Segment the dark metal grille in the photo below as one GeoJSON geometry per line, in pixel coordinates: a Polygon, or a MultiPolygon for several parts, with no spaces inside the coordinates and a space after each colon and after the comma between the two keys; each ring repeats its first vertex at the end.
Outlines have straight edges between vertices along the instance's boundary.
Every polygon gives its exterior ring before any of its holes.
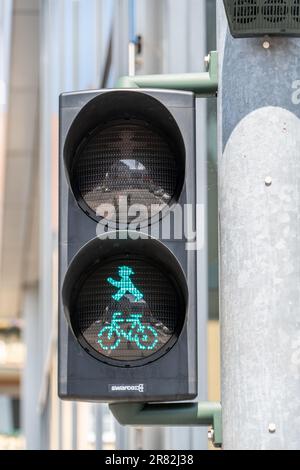
{"type": "MultiPolygon", "coordinates": [[[[101,215],[101,205],[112,204],[115,208],[117,217],[121,215],[119,211],[120,199],[128,205],[139,204],[144,205],[149,216],[151,215],[151,205],[160,205],[161,209],[170,203],[174,197],[179,176],[179,169],[176,157],[167,140],[143,122],[138,121],[132,122],[128,120],[123,123],[115,124],[98,131],[89,139],[76,159],[73,173],[77,186],[79,195],[92,212],[101,215]]],[[[155,209],[152,214],[156,213],[155,209]]]]}
{"type": "Polygon", "coordinates": [[[295,21],[299,22],[300,20],[300,0],[294,0],[294,2],[292,8],[292,15],[295,21]]]}
{"type": "Polygon", "coordinates": [[[256,0],[236,0],[234,4],[234,21],[238,23],[249,24],[247,23],[253,22],[256,18],[259,11],[258,5],[256,0]]]}
{"type": "Polygon", "coordinates": [[[268,35],[283,35],[300,36],[300,0],[224,0],[227,15],[231,32],[236,37],[244,37],[268,35]]]}
{"type": "Polygon", "coordinates": [[[286,0],[267,0],[264,5],[263,10],[263,14],[265,19],[270,22],[275,23],[281,22],[285,20],[288,12],[288,8],[286,0]]]}
{"type": "Polygon", "coordinates": [[[146,358],[161,350],[171,339],[176,340],[181,330],[184,319],[184,313],[178,289],[169,276],[161,272],[160,269],[145,260],[138,260],[133,256],[116,259],[114,261],[98,265],[81,285],[75,304],[74,320],[77,326],[78,333],[82,336],[90,348],[99,354],[99,359],[104,356],[111,359],[129,362],[146,358]],[[131,273],[130,278],[137,290],[144,297],[138,298],[128,291],[116,301],[113,297],[119,289],[111,284],[107,279],[112,279],[117,282],[122,278],[122,269],[131,273]]]}

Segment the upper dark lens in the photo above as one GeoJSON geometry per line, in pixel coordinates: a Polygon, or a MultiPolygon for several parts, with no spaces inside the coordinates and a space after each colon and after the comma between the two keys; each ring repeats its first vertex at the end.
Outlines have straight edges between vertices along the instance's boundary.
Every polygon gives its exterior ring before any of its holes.
{"type": "Polygon", "coordinates": [[[119,209],[120,197],[128,206],[138,204],[145,206],[144,218],[150,218],[152,208],[152,216],[158,213],[174,199],[180,176],[180,167],[176,154],[170,146],[168,140],[155,130],[151,128],[141,121],[131,121],[127,120],[96,131],[83,147],[75,159],[73,174],[80,197],[92,212],[101,215],[101,205],[111,204],[115,207],[116,217],[120,216],[119,209]]]}

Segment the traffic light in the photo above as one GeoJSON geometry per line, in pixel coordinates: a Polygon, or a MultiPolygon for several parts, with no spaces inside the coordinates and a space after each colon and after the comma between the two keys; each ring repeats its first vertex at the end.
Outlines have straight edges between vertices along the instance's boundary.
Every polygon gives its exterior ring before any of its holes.
{"type": "Polygon", "coordinates": [[[60,98],[60,229],[59,374],[59,394],[61,398],[109,402],[126,401],[172,401],[193,399],[197,394],[196,249],[187,249],[191,240],[183,228],[187,210],[190,223],[195,229],[196,219],[195,106],[194,93],[132,89],[128,90],[104,90],[62,94],[60,98]]]}

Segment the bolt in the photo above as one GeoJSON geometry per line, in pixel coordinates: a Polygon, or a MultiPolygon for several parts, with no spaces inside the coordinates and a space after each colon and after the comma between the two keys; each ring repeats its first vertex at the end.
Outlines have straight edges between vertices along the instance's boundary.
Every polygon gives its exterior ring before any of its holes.
{"type": "Polygon", "coordinates": [[[266,50],[270,48],[270,42],[267,40],[265,40],[262,45],[265,50],[266,48],[266,50]]]}
{"type": "Polygon", "coordinates": [[[206,68],[208,69],[210,62],[210,55],[206,55],[208,56],[205,56],[204,61],[206,68]]]}
{"type": "Polygon", "coordinates": [[[269,426],[269,433],[273,434],[276,433],[276,424],[274,423],[270,423],[269,426]]]}
{"type": "Polygon", "coordinates": [[[269,187],[271,186],[273,181],[272,182],[272,177],[269,176],[265,178],[265,184],[268,188],[269,187]]]}
{"type": "Polygon", "coordinates": [[[209,441],[213,441],[214,437],[214,430],[212,427],[208,432],[208,439],[209,441]]]}

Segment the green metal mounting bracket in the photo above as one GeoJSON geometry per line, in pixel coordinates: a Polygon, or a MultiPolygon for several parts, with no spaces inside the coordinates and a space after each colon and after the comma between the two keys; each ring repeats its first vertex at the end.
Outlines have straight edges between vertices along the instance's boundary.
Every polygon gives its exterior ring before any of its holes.
{"type": "Polygon", "coordinates": [[[112,413],[118,422],[124,426],[212,426],[213,430],[212,439],[214,446],[220,448],[222,445],[222,411],[221,404],[216,402],[201,402],[197,403],[168,403],[164,404],[130,403],[116,403],[109,406],[112,413]]]}
{"type": "Polygon", "coordinates": [[[146,88],[169,89],[185,91],[192,91],[200,97],[210,97],[217,96],[218,88],[218,53],[215,51],[211,51],[206,60],[208,71],[203,73],[172,74],[158,75],[139,75],[131,77],[127,76],[120,78],[117,83],[117,88],[146,88]]]}

